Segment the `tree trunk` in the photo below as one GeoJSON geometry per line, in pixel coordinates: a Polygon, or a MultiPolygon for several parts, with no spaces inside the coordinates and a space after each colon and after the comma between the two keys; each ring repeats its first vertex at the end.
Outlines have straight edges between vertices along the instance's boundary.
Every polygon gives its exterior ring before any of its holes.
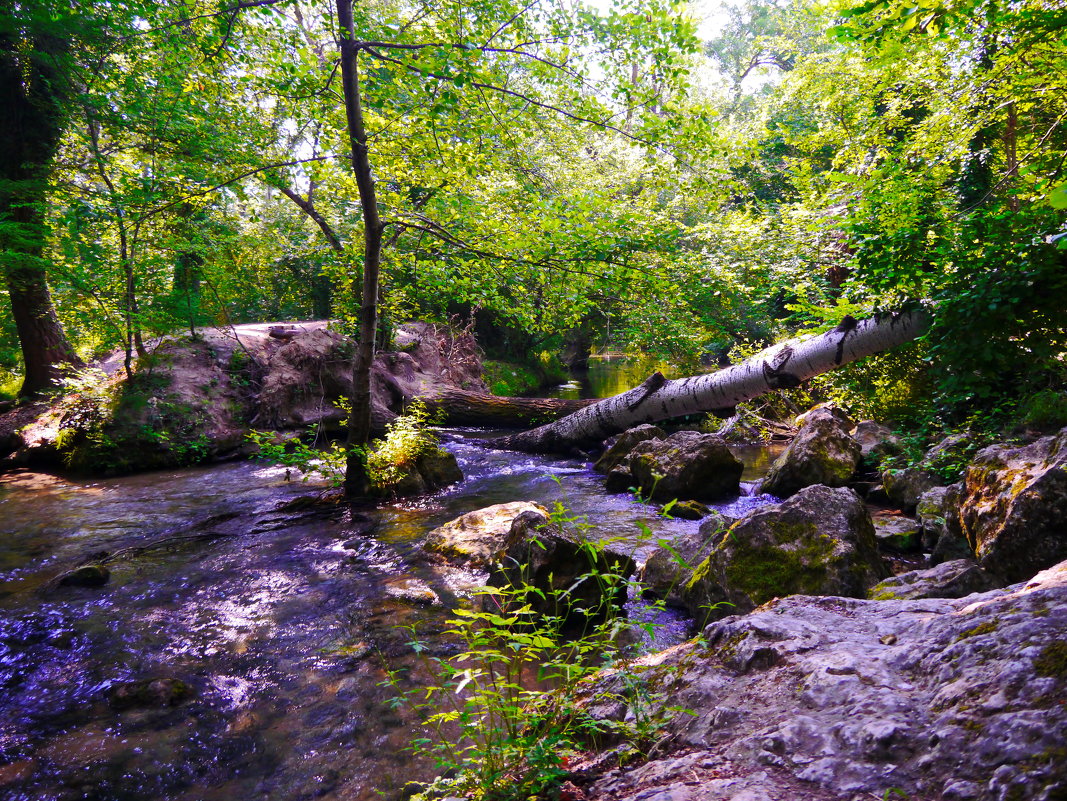
{"type": "Polygon", "coordinates": [[[362,290],[360,301],[360,332],[353,372],[353,386],[348,437],[348,457],[346,466],[345,491],[348,496],[366,495],[370,489],[365,450],[370,441],[371,427],[371,368],[374,362],[378,307],[378,295],[381,253],[384,227],[378,212],[375,181],[370,162],[360,94],[357,58],[351,0],[335,0],[339,25],[342,81],[348,130],[352,151],[352,166],[359,194],[364,225],[364,256],[362,290]]]}
{"type": "Polygon", "coordinates": [[[0,36],[0,147],[0,254],[26,370],[20,396],[34,396],[55,385],[65,365],[81,366],[81,361],[69,345],[52,303],[43,256],[46,229],[44,213],[49,172],[66,120],[64,109],[66,83],[60,69],[68,48],[65,41],[51,35],[34,36],[29,49],[24,51],[21,40],[9,33],[0,36]]]}
{"type": "Polygon", "coordinates": [[[773,390],[793,388],[813,377],[853,361],[897,346],[913,339],[924,331],[927,321],[925,313],[916,311],[892,315],[882,315],[859,322],[847,317],[836,330],[802,340],[776,345],[739,364],[714,373],[669,381],[657,372],[637,388],[587,407],[555,422],[524,432],[494,440],[490,443],[496,447],[537,453],[566,452],[574,448],[592,446],[633,426],[703,412],[725,412],[740,403],[773,390]]]}
{"type": "Polygon", "coordinates": [[[569,399],[506,397],[455,389],[444,389],[431,396],[421,398],[431,412],[440,412],[443,416],[443,422],[449,425],[493,427],[519,427],[543,424],[579,410],[598,402],[594,399],[569,399]]]}

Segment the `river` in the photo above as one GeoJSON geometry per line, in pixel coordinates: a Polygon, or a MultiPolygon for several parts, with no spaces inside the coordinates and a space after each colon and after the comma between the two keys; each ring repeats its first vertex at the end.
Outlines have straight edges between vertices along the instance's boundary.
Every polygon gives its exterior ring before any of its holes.
{"type": "MultiPolygon", "coordinates": [[[[466,480],[429,497],[383,507],[370,513],[289,503],[322,489],[287,476],[286,469],[257,462],[242,462],[101,480],[85,480],[28,472],[0,475],[0,797],[13,801],[133,800],[218,801],[246,798],[285,800],[319,798],[352,801],[395,797],[405,782],[430,775],[405,749],[416,731],[411,713],[390,709],[385,669],[415,668],[407,626],[414,626],[444,654],[450,645],[433,635],[445,622],[447,610],[419,602],[420,572],[412,557],[430,528],[478,507],[519,499],[562,504],[591,523],[593,536],[624,541],[641,557],[652,546],[637,535],[641,521],[658,537],[672,537],[698,524],[666,519],[628,495],[607,495],[587,463],[489,450],[476,441],[486,432],[442,431],[443,442],[458,458],[466,480]],[[162,679],[192,692],[183,702],[116,708],[114,692],[128,682],[162,679]],[[102,587],[54,586],[55,576],[105,552],[112,555],[110,580],[102,587]],[[368,516],[378,528],[368,535],[368,516]]],[[[685,619],[660,613],[656,647],[680,640],[686,633],[685,619]]],[[[766,502],[766,498],[743,496],[719,507],[735,515],[766,502]]],[[[766,468],[767,452],[747,448],[748,480],[766,468]]],[[[631,613],[645,614],[636,598],[631,613]]]]}

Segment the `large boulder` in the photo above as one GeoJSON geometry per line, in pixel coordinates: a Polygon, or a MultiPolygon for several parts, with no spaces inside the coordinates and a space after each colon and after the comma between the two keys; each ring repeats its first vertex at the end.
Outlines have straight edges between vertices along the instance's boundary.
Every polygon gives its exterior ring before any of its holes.
{"type": "Polygon", "coordinates": [[[921,497],[931,489],[943,485],[943,481],[939,475],[921,466],[913,466],[901,469],[890,469],[883,472],[882,477],[882,483],[886,494],[891,502],[897,505],[903,510],[910,511],[915,509],[921,497]]]}
{"type": "Polygon", "coordinates": [[[708,626],[702,638],[637,661],[624,671],[605,672],[596,688],[601,698],[621,698],[621,704],[602,704],[596,711],[617,720],[659,714],[666,723],[654,759],[605,773],[584,790],[593,801],[705,800],[709,801],[815,801],[906,798],[951,801],[1050,801],[1067,797],[1067,703],[1067,563],[1022,584],[960,599],[868,600],[795,596],[777,600],[749,615],[731,617],[708,626]],[[635,674],[643,678],[640,687],[669,686],[650,711],[647,692],[633,688],[635,674]],[[679,716],[678,706],[693,713],[679,716]]]}
{"type": "Polygon", "coordinates": [[[981,450],[966,472],[963,500],[960,507],[960,521],[962,530],[984,568],[1010,582],[1028,579],[1037,572],[1067,558],[1067,428],[1055,435],[1043,438],[1023,447],[996,445],[981,450]]]}
{"type": "Polygon", "coordinates": [[[850,433],[851,437],[860,445],[860,464],[865,469],[874,470],[879,467],[883,459],[900,453],[902,448],[900,437],[896,435],[888,428],[872,420],[866,420],[858,423],[850,433]]]}
{"type": "Polygon", "coordinates": [[[802,417],[802,426],[788,447],[773,463],[761,487],[762,492],[782,497],[789,497],[805,487],[819,484],[832,487],[843,487],[852,477],[858,465],[861,451],[860,445],[848,434],[851,424],[843,414],[831,408],[816,408],[802,417]]]}
{"type": "Polygon", "coordinates": [[[650,554],[640,573],[639,578],[647,595],[661,599],[670,606],[686,608],[683,592],[692,577],[694,570],[721,541],[733,520],[713,511],[702,523],[698,531],[685,533],[667,545],[662,545],[650,554]]]}
{"type": "Polygon", "coordinates": [[[684,591],[685,602],[696,620],[708,620],[751,610],[773,598],[795,594],[864,597],[867,589],[889,574],[878,552],[871,518],[862,500],[850,488],[807,487],[782,504],[760,508],[732,525],[720,544],[697,569],[684,591]]]}
{"type": "Polygon", "coordinates": [[[632,450],[638,443],[653,439],[664,439],[668,436],[661,428],[648,424],[643,424],[627,430],[605,442],[606,450],[594,464],[593,469],[604,474],[609,474],[612,470],[621,465],[626,467],[626,461],[632,450]]]}
{"type": "Polygon", "coordinates": [[[730,451],[722,438],[716,435],[689,431],[679,431],[664,439],[650,439],[639,443],[629,452],[630,472],[636,484],[647,497],[665,501],[673,499],[711,501],[738,494],[743,465],[730,451]]]}
{"type": "Polygon", "coordinates": [[[959,514],[960,504],[965,490],[961,482],[944,487],[936,487],[929,490],[921,496],[916,508],[916,515],[922,530],[922,545],[924,550],[930,553],[929,561],[932,566],[960,559],[974,559],[974,551],[962,532],[959,514]]]}
{"type": "Polygon", "coordinates": [[[961,598],[971,594],[983,592],[996,588],[996,582],[971,559],[959,559],[945,562],[930,568],[912,571],[885,579],[870,589],[868,597],[874,600],[906,600],[924,598],[961,598]]]}
{"type": "Polygon", "coordinates": [[[559,525],[552,523],[543,509],[529,509],[516,516],[506,538],[509,544],[491,572],[490,583],[502,587],[509,587],[519,592],[518,605],[530,607],[537,615],[558,620],[562,631],[586,631],[588,627],[620,613],[627,599],[628,580],[637,567],[631,557],[564,532],[559,525]]]}
{"type": "Polygon", "coordinates": [[[467,513],[431,531],[424,544],[425,550],[445,557],[450,560],[482,569],[487,569],[498,563],[513,542],[513,537],[523,533],[513,529],[513,523],[523,512],[533,512],[547,517],[548,511],[538,503],[522,501],[495,505],[467,513]]]}

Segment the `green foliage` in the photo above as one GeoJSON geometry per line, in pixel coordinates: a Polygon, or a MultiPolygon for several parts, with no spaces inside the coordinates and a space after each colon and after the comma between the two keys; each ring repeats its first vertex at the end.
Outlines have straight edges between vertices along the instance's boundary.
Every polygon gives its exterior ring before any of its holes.
{"type": "Polygon", "coordinates": [[[827,373],[813,380],[812,385],[818,393],[832,400],[852,414],[855,419],[872,419],[903,430],[913,430],[931,419],[934,411],[930,393],[931,382],[925,345],[921,342],[909,344],[827,373]]]}
{"type": "MultiPolygon", "coordinates": [[[[682,710],[662,704],[666,678],[650,670],[639,669],[624,660],[626,620],[595,609],[584,610],[588,624],[577,636],[563,617],[533,611],[535,607],[569,608],[567,598],[573,587],[546,591],[528,583],[521,565],[507,587],[486,587],[475,596],[473,608],[454,609],[447,633],[461,643],[460,652],[448,657],[432,656],[413,629],[413,646],[433,680],[430,686],[404,690],[404,676],[391,671],[390,683],[398,693],[394,703],[421,711],[428,736],[414,740],[413,750],[434,757],[442,776],[415,798],[426,799],[448,795],[484,801],[516,801],[552,797],[566,774],[565,762],[579,752],[607,740],[624,742],[628,749],[640,751],[652,744],[667,718],[682,710]],[[624,723],[592,718],[586,710],[597,703],[625,703],[631,713],[624,723]]],[[[578,580],[596,582],[607,600],[627,578],[609,568],[597,568],[600,544],[582,540],[590,570],[578,580]]],[[[573,535],[582,538],[587,524],[572,517],[558,503],[550,523],[575,527],[573,535]]]]}
{"type": "Polygon", "coordinates": [[[301,480],[306,482],[314,478],[325,480],[330,486],[339,487],[344,483],[347,454],[347,449],[339,443],[332,443],[327,449],[319,448],[295,438],[281,441],[273,432],[253,430],[246,435],[247,440],[257,447],[257,457],[290,468],[294,468],[301,473],[301,480]]]}
{"type": "MultiPolygon", "coordinates": [[[[372,443],[365,458],[371,481],[376,488],[385,491],[402,481],[409,472],[414,469],[420,456],[435,451],[438,447],[438,439],[429,428],[434,422],[434,418],[423,402],[417,399],[408,406],[404,413],[388,424],[386,436],[372,443]]],[[[344,483],[349,450],[345,445],[335,441],[324,449],[295,438],[280,441],[276,433],[253,430],[245,437],[258,448],[257,457],[300,471],[304,482],[316,477],[337,488],[344,483]]]]}
{"type": "Polygon", "coordinates": [[[1033,395],[1021,405],[1020,413],[1020,419],[1023,425],[1041,430],[1057,430],[1067,425],[1067,392],[1051,390],[1041,390],[1033,395]]]}
{"type": "Polygon", "coordinates": [[[483,360],[483,377],[491,393],[495,395],[509,397],[525,395],[537,390],[541,385],[541,381],[535,370],[528,366],[516,363],[493,360],[483,360]]]}
{"type": "Polygon", "coordinates": [[[371,480],[379,489],[387,489],[403,480],[407,473],[414,469],[420,456],[438,450],[438,439],[428,427],[435,422],[435,418],[420,399],[416,399],[407,408],[404,413],[388,424],[386,436],[372,444],[367,457],[367,466],[371,480]]]}

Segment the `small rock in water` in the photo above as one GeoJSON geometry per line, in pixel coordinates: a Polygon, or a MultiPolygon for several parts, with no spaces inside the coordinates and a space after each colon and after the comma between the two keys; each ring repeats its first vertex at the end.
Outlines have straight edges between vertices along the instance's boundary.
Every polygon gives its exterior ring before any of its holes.
{"type": "Polygon", "coordinates": [[[58,580],[58,584],[63,586],[98,587],[105,585],[110,580],[110,571],[104,565],[83,565],[62,575],[58,580]]]}
{"type": "Polygon", "coordinates": [[[108,691],[108,704],[117,711],[136,708],[149,709],[175,706],[193,696],[192,688],[181,680],[169,678],[156,678],[122,683],[114,686],[108,691]]]}
{"type": "Polygon", "coordinates": [[[668,508],[664,506],[663,513],[671,517],[689,520],[699,520],[710,514],[710,509],[702,503],[692,500],[684,500],[676,503],[668,508]]]}

